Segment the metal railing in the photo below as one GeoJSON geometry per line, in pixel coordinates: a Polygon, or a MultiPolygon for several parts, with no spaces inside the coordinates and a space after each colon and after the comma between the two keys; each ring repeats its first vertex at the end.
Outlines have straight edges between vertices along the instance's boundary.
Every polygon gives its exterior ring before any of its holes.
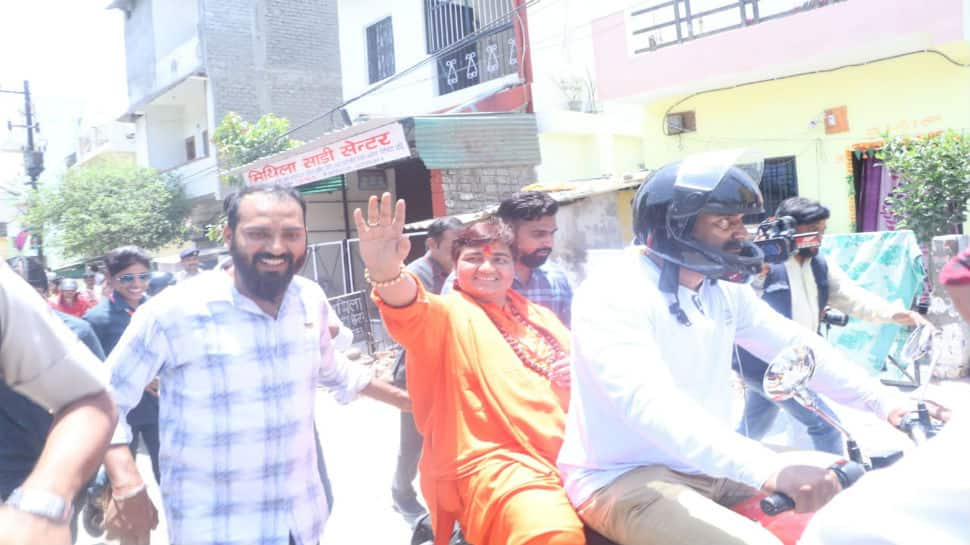
{"type": "Polygon", "coordinates": [[[512,0],[425,0],[425,13],[427,40],[426,47],[429,54],[435,53],[485,28],[504,23],[511,25],[513,4],[512,0]]]}
{"type": "Polygon", "coordinates": [[[520,60],[513,27],[514,5],[511,0],[425,0],[426,44],[427,52],[436,58],[437,92],[442,95],[518,72],[520,60]],[[451,47],[464,40],[469,41],[463,47],[451,47]]]}
{"type": "Polygon", "coordinates": [[[722,32],[754,25],[773,19],[789,16],[843,2],[848,0],[653,0],[639,5],[629,12],[629,24],[634,54],[647,52],[722,32]]]}

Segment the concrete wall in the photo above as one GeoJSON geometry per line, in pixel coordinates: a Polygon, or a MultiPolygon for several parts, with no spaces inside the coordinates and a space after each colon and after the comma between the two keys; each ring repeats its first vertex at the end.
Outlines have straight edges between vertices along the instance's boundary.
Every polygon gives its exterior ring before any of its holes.
{"type": "Polygon", "coordinates": [[[480,169],[450,169],[442,170],[442,181],[447,215],[477,211],[495,204],[519,189],[536,181],[535,169],[531,166],[515,167],[480,169]]]}
{"type": "MultiPolygon", "coordinates": [[[[336,0],[209,0],[204,3],[200,24],[204,41],[205,63],[211,89],[214,121],[217,125],[228,112],[234,111],[251,121],[269,112],[288,118],[296,126],[336,106],[341,99],[340,56],[337,35],[336,0]]],[[[296,138],[309,139],[329,130],[332,126],[329,117],[295,133],[296,138]]]]}
{"type": "Polygon", "coordinates": [[[587,265],[591,260],[591,256],[599,251],[621,249],[629,243],[632,237],[630,223],[630,201],[633,195],[633,189],[624,191],[604,193],[561,205],[556,218],[559,230],[556,236],[553,258],[566,268],[575,286],[587,276],[587,265]]]}
{"type": "Polygon", "coordinates": [[[149,165],[159,170],[167,170],[186,163],[184,142],[181,137],[183,126],[184,107],[180,105],[152,105],[146,109],[145,116],[147,120],[145,137],[148,143],[149,158],[149,165]]]}
{"type": "Polygon", "coordinates": [[[129,105],[133,107],[202,68],[203,60],[199,30],[199,0],[137,0],[125,23],[125,39],[129,105]]]}
{"type": "Polygon", "coordinates": [[[134,105],[155,91],[155,67],[156,63],[152,5],[158,0],[141,0],[133,3],[133,10],[129,13],[125,22],[125,50],[129,105],[134,105]]]}
{"type": "Polygon", "coordinates": [[[822,201],[833,210],[828,229],[833,232],[845,232],[851,228],[850,186],[847,181],[846,152],[854,143],[876,141],[885,130],[897,135],[918,134],[949,128],[964,130],[970,126],[970,80],[966,68],[957,67],[936,55],[922,54],[828,73],[788,79],[697,95],[676,106],[676,110],[694,110],[698,131],[672,136],[662,134],[662,117],[674,103],[673,98],[657,101],[646,105],[643,129],[643,153],[647,168],[655,168],[693,153],[719,149],[750,147],[761,151],[765,157],[795,156],[799,195],[822,201]],[[824,109],[847,106],[849,132],[827,135],[821,122],[824,109]]]}

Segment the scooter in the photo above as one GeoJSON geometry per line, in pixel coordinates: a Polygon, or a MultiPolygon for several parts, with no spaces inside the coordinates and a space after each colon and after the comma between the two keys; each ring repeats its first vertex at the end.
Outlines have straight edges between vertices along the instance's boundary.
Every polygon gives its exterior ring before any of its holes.
{"type": "MultiPolygon", "coordinates": [[[[829,468],[834,472],[843,488],[851,486],[868,471],[889,465],[901,458],[902,452],[879,458],[866,458],[850,433],[840,424],[818,409],[814,398],[805,386],[814,374],[816,362],[813,351],[807,347],[802,346],[788,348],[772,361],[764,377],[764,390],[772,399],[779,401],[794,399],[823,419],[844,435],[850,460],[837,463],[829,468]]],[[[811,517],[812,513],[794,514],[794,500],[781,493],[775,493],[767,496],[751,498],[731,509],[758,522],[781,539],[783,543],[795,545],[811,517]]],[[[931,420],[925,398],[926,384],[915,393],[917,410],[907,415],[898,427],[906,433],[917,446],[925,442],[939,431],[941,425],[931,420]]],[[[915,361],[930,357],[930,374],[935,364],[933,345],[939,336],[937,330],[920,327],[912,333],[904,348],[905,356],[915,361]]]]}
{"type": "MultiPolygon", "coordinates": [[[[818,409],[813,395],[807,390],[806,385],[814,374],[816,363],[814,352],[808,346],[795,346],[784,350],[770,363],[763,380],[764,391],[775,401],[793,399],[814,412],[845,436],[849,460],[836,463],[828,468],[834,472],[843,488],[851,486],[869,470],[887,466],[901,458],[901,451],[886,456],[868,458],[864,456],[858,444],[845,427],[818,409]]],[[[793,500],[781,492],[768,495],[758,494],[731,507],[731,510],[758,523],[777,537],[786,545],[795,545],[814,513],[795,513],[793,500]]],[[[918,445],[930,438],[939,430],[939,425],[932,422],[925,400],[925,384],[915,394],[918,409],[905,418],[899,427],[918,445]]],[[[938,331],[920,326],[912,333],[904,346],[903,356],[915,362],[930,357],[930,377],[935,363],[933,344],[939,337],[938,331]]],[[[412,537],[411,545],[430,545],[432,536],[429,519],[423,523],[419,522],[412,537]]],[[[588,545],[617,545],[587,527],[586,532],[588,545]]],[[[457,529],[448,545],[468,545],[457,529]]]]}

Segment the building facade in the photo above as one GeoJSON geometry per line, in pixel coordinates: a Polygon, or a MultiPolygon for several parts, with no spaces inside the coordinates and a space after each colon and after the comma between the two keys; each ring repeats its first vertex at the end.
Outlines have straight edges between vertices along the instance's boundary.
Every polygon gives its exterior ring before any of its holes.
{"type": "MultiPolygon", "coordinates": [[[[530,183],[592,178],[639,169],[643,162],[640,126],[641,109],[618,104],[604,108],[595,95],[591,23],[605,7],[580,0],[562,0],[546,4],[515,0],[340,0],[338,9],[344,98],[356,98],[345,107],[350,117],[499,112],[531,114],[535,119],[540,159],[534,163],[464,168],[432,169],[432,192],[444,194],[443,208],[435,213],[460,213],[479,209],[530,183]]],[[[498,147],[506,145],[502,134],[484,134],[480,145],[498,147]]]]}
{"type": "Polygon", "coordinates": [[[929,4],[904,0],[716,1],[679,0],[675,2],[643,1],[596,20],[592,26],[598,97],[605,102],[637,103],[642,111],[641,142],[648,167],[656,167],[690,154],[716,149],[755,148],[767,157],[762,189],[770,210],[787,196],[800,195],[819,200],[833,209],[828,229],[837,232],[890,229],[881,213],[881,198],[893,183],[872,152],[885,134],[917,136],[945,129],[967,130],[970,125],[970,3],[963,0],[942,0],[929,4]]]}
{"type": "Polygon", "coordinates": [[[218,157],[211,140],[214,129],[228,112],[236,112],[251,122],[268,112],[289,119],[292,127],[305,126],[293,132],[295,138],[306,138],[332,128],[332,118],[313,119],[340,103],[341,84],[336,4],[334,0],[117,0],[110,6],[126,13],[125,34],[129,107],[121,120],[135,125],[137,163],[178,175],[195,204],[192,221],[202,228],[222,211],[219,202],[227,188],[220,184],[218,157]]]}

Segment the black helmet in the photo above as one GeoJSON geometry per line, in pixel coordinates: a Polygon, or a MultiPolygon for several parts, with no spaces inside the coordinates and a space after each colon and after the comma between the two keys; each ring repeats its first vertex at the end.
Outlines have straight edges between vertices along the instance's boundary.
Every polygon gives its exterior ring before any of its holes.
{"type": "Polygon", "coordinates": [[[680,162],[667,165],[652,173],[639,188],[633,202],[634,231],[639,243],[646,244],[649,236],[653,236],[648,250],[671,264],[689,269],[713,278],[721,278],[733,281],[745,281],[750,275],[759,273],[763,263],[763,255],[760,249],[749,241],[742,242],[741,252],[736,254],[708,246],[694,239],[692,232],[697,217],[704,213],[729,215],[764,213],[763,200],[758,185],[761,175],[762,161],[749,154],[735,150],[694,155],[680,162]]]}
{"type": "Polygon", "coordinates": [[[151,273],[151,276],[146,291],[149,296],[153,296],[157,294],[167,287],[175,284],[176,280],[175,276],[169,272],[156,271],[151,273]]]}

